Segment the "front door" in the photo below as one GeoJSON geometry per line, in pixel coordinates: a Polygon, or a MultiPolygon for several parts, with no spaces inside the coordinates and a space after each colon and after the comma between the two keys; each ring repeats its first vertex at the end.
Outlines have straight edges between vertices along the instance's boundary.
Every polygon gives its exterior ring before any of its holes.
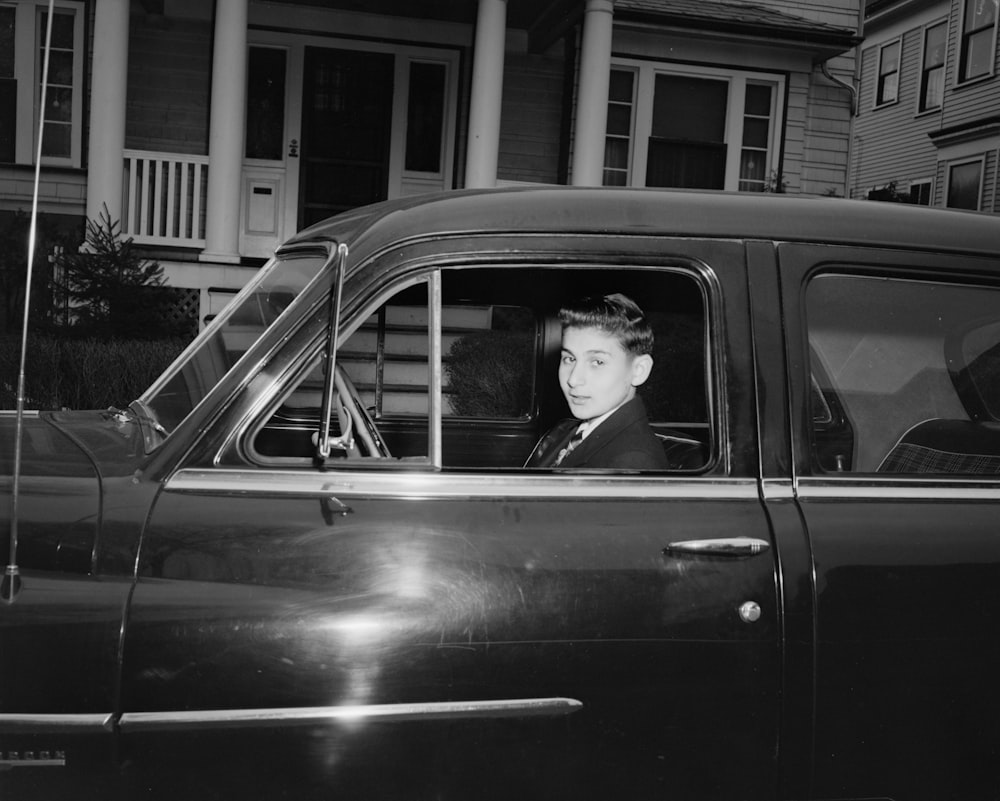
{"type": "Polygon", "coordinates": [[[342,211],[386,199],[388,188],[395,56],[391,53],[306,47],[303,92],[302,152],[303,180],[301,184],[300,224],[305,227],[342,211]]]}

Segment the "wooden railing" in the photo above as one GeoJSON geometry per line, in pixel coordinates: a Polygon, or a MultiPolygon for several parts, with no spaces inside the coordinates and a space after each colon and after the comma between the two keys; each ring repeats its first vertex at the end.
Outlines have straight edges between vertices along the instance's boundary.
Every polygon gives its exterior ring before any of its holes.
{"type": "Polygon", "coordinates": [[[122,234],[133,239],[138,244],[203,248],[205,244],[205,207],[207,191],[208,156],[126,150],[124,154],[122,234]]]}

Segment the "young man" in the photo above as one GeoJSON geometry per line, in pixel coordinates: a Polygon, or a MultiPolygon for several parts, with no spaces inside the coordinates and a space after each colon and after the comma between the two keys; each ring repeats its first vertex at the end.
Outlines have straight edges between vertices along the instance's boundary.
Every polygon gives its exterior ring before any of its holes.
{"type": "Polygon", "coordinates": [[[652,368],[653,333],[641,310],[632,300],[620,293],[602,297],[585,298],[560,310],[562,326],[562,352],[559,370],[560,385],[574,418],[559,423],[539,441],[524,467],[636,469],[665,469],[669,466],[662,445],[650,428],[644,405],[636,390],[648,377],[652,368]]]}

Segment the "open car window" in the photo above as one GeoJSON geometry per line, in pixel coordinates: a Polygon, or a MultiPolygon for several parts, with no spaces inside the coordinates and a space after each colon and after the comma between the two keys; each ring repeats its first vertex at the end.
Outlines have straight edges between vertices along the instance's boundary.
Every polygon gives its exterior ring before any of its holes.
{"type": "MultiPolygon", "coordinates": [[[[570,414],[557,379],[561,333],[557,313],[562,304],[581,296],[622,292],[638,301],[655,330],[654,367],[649,379],[640,389],[653,428],[667,448],[687,452],[675,469],[696,472],[709,463],[717,438],[712,426],[708,387],[711,379],[705,289],[695,274],[678,269],[627,269],[602,267],[469,267],[440,270],[441,298],[437,312],[426,280],[374,299],[342,333],[337,356],[353,404],[363,408],[365,420],[353,422],[354,429],[374,427],[376,446],[372,452],[361,443],[355,452],[334,451],[331,462],[341,458],[376,468],[399,463],[434,465],[430,446],[434,403],[440,404],[441,467],[467,469],[520,469],[543,433],[570,414]],[[434,360],[434,334],[440,335],[440,363],[434,360]],[[440,396],[434,396],[434,370],[440,374],[440,396]]],[[[321,353],[316,352],[310,365],[253,434],[251,452],[261,463],[302,464],[312,460],[323,378],[321,353]]]]}

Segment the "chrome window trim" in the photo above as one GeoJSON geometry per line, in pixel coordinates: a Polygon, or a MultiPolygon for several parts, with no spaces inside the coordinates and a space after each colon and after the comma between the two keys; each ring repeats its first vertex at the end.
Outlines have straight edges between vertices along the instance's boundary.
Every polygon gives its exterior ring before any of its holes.
{"type": "Polygon", "coordinates": [[[387,721],[393,722],[515,717],[553,717],[574,713],[583,707],[582,702],[573,698],[553,697],[504,700],[498,700],[303,707],[127,713],[121,716],[120,727],[123,733],[172,731],[196,729],[283,727],[328,723],[387,721]]]}
{"type": "Polygon", "coordinates": [[[198,494],[220,494],[307,497],[333,492],[339,497],[354,497],[412,499],[526,498],[577,499],[674,499],[756,500],[760,497],[757,480],[749,478],[706,478],[610,475],[606,473],[586,473],[540,474],[526,471],[470,473],[457,473],[423,470],[395,471],[335,469],[324,472],[295,470],[286,471],[188,468],[176,473],[166,481],[165,491],[198,494]]]}
{"type": "Polygon", "coordinates": [[[940,477],[926,478],[892,479],[855,476],[848,478],[799,478],[796,485],[796,495],[801,500],[821,500],[838,499],[847,500],[870,499],[903,500],[986,500],[1000,501],[1000,480],[990,482],[978,477],[974,479],[945,479],[940,477]]]}
{"type": "Polygon", "coordinates": [[[58,714],[7,713],[0,714],[0,734],[7,735],[66,734],[110,733],[114,727],[114,714],[110,713],[58,714]]]}

